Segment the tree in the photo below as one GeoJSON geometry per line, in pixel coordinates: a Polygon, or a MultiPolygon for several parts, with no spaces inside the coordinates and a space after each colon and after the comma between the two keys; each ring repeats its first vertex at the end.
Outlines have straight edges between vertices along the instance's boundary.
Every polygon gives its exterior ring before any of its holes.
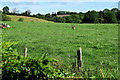
{"type": "Polygon", "coordinates": [[[49,13],[45,15],[45,18],[51,18],[52,16],[51,17],[50,13],[49,13]]]}
{"type": "Polygon", "coordinates": [[[77,12],[67,12],[67,14],[77,14],[77,12]]]}
{"type": "Polygon", "coordinates": [[[38,12],[37,16],[41,16],[40,12],[39,14],[38,12]]]}
{"type": "Polygon", "coordinates": [[[37,18],[45,19],[45,16],[39,13],[37,14],[36,15],[37,18]]]}
{"type": "Polygon", "coordinates": [[[117,21],[117,19],[115,13],[110,11],[109,9],[105,9],[103,10],[104,16],[103,14],[104,22],[107,23],[116,23],[117,21]]]}
{"type": "Polygon", "coordinates": [[[59,11],[58,10],[57,15],[65,15],[66,13],[66,11],[59,11]]]}
{"type": "Polygon", "coordinates": [[[55,17],[57,14],[54,12],[52,12],[52,17],[55,17]]]}
{"type": "Polygon", "coordinates": [[[84,14],[83,13],[79,13],[79,16],[82,21],[84,18],[84,14]]]}
{"type": "Polygon", "coordinates": [[[103,23],[104,22],[103,15],[103,11],[99,11],[98,14],[99,12],[99,23],[103,23]]]}
{"type": "Polygon", "coordinates": [[[117,16],[118,23],[120,23],[120,9],[117,16]]]}
{"type": "Polygon", "coordinates": [[[98,14],[99,12],[99,18],[103,18],[103,11],[99,11],[98,14]]]}
{"type": "Polygon", "coordinates": [[[26,11],[27,15],[30,15],[32,13],[30,12],[32,11],[28,10],[26,11]]]}
{"type": "Polygon", "coordinates": [[[75,23],[81,23],[81,17],[80,16],[76,14],[72,14],[70,17],[72,18],[72,22],[75,23]]]}
{"type": "Polygon", "coordinates": [[[99,16],[98,12],[97,12],[93,10],[94,11],[89,11],[86,13],[85,14],[84,20],[82,20],[86,23],[98,23],[99,21],[99,16]]]}
{"type": "Polygon", "coordinates": [[[103,23],[104,21],[104,19],[103,18],[99,18],[99,23],[103,23]]]}
{"type": "Polygon", "coordinates": [[[106,8],[106,9],[103,10],[103,13],[109,13],[110,11],[110,10],[106,8]]]}
{"type": "Polygon", "coordinates": [[[118,8],[114,8],[110,10],[113,12],[118,12],[120,10],[118,8]]]}
{"type": "Polygon", "coordinates": [[[56,22],[64,23],[66,20],[65,18],[59,17],[55,17],[54,20],[56,22]]]}
{"type": "Polygon", "coordinates": [[[73,18],[70,16],[65,16],[64,18],[66,19],[66,23],[72,23],[73,22],[73,18]]]}
{"type": "Polygon", "coordinates": [[[3,13],[8,14],[9,14],[9,7],[7,6],[6,5],[3,9],[3,13]]]}
{"type": "Polygon", "coordinates": [[[118,15],[119,9],[117,8],[113,8],[111,11],[115,13],[116,17],[118,15]]]}
{"type": "Polygon", "coordinates": [[[29,10],[26,11],[22,13],[24,16],[30,16],[31,11],[29,10]]]}

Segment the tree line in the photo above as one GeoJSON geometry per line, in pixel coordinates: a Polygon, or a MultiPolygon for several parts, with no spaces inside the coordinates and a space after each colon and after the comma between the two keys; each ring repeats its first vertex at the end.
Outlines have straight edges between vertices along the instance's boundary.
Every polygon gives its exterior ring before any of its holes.
{"type": "Polygon", "coordinates": [[[52,21],[62,23],[120,23],[120,10],[118,8],[114,8],[110,10],[111,9],[105,9],[101,11],[95,11],[95,10],[84,12],[86,13],[81,12],[77,13],[77,12],[61,11],[56,12],[52,12],[52,14],[48,13],[44,15],[39,13],[37,14],[31,14],[31,11],[29,10],[24,11],[26,12],[19,13],[19,9],[18,11],[16,8],[11,12],[9,12],[9,7],[7,6],[6,5],[3,9],[2,13],[4,14],[15,15],[20,15],[25,16],[34,17],[47,20],[50,21],[52,21]],[[68,15],[70,16],[58,17],[56,16],[59,15],[68,15]]]}

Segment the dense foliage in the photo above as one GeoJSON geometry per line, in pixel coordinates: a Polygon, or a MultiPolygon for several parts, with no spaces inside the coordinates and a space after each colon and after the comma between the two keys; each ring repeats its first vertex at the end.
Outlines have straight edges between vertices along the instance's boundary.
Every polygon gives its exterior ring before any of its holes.
{"type": "Polygon", "coordinates": [[[56,12],[58,13],[51,13],[53,14],[48,13],[44,15],[39,13],[37,14],[35,14],[31,15],[31,11],[30,10],[26,10],[26,11],[22,13],[18,13],[19,10],[17,11],[16,7],[14,11],[13,9],[13,12],[10,13],[9,11],[9,7],[5,6],[3,9],[3,13],[11,15],[18,15],[27,16],[34,17],[47,20],[50,21],[52,21],[62,23],[119,23],[120,21],[120,10],[118,8],[114,8],[110,10],[109,9],[105,9],[102,11],[94,11],[96,10],[89,11],[84,13],[80,12],[79,13],[75,12],[61,11],[56,12]],[[70,16],[59,17],[56,15],[68,15],[70,16]]]}
{"type": "Polygon", "coordinates": [[[61,73],[61,71],[56,69],[51,65],[49,64],[51,63],[56,61],[56,60],[48,58],[46,54],[43,54],[40,58],[36,57],[35,58],[31,57],[28,57],[26,58],[17,54],[17,52],[15,48],[16,47],[16,43],[14,42],[4,42],[2,45],[2,51],[3,53],[2,62],[3,60],[2,65],[2,79],[5,80],[10,79],[8,80],[25,79],[23,80],[28,79],[41,79],[56,78],[63,78],[65,76],[63,70],[61,73]],[[60,74],[62,75],[59,75],[60,74]]]}
{"type": "Polygon", "coordinates": [[[3,9],[3,13],[5,14],[9,14],[9,7],[7,6],[6,5],[3,9]]]}
{"type": "Polygon", "coordinates": [[[65,14],[69,15],[68,14],[71,16],[67,16],[58,18],[60,20],[56,20],[56,17],[58,16],[52,17],[54,19],[52,20],[56,22],[69,23],[118,23],[120,19],[120,15],[118,14],[120,14],[120,10],[118,8],[114,8],[110,10],[109,9],[105,9],[102,11],[98,11],[98,12],[94,10],[90,11],[89,11],[85,13],[79,12],[81,13],[71,12],[60,11],[56,14],[63,15],[67,15],[65,14]]]}
{"type": "Polygon", "coordinates": [[[5,15],[7,14],[3,14],[0,10],[0,16],[2,19],[2,21],[11,21],[11,18],[7,16],[5,15]]]}

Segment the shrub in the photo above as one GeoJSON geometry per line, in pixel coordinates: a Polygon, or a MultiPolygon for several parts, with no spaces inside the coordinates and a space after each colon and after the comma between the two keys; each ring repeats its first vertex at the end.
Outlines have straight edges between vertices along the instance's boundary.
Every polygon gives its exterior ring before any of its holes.
{"type": "Polygon", "coordinates": [[[3,53],[2,62],[3,60],[2,65],[2,76],[3,80],[7,80],[8,79],[13,80],[20,79],[18,80],[25,79],[23,80],[30,79],[41,79],[56,78],[64,77],[64,73],[59,70],[55,69],[54,69],[52,65],[50,65],[50,62],[56,61],[55,60],[48,58],[46,54],[42,55],[40,58],[36,57],[35,58],[29,57],[25,57],[21,56],[18,54],[17,54],[15,49],[16,43],[12,42],[6,42],[1,45],[3,45],[2,49],[3,53]]]}
{"type": "Polygon", "coordinates": [[[2,21],[11,21],[11,18],[10,17],[5,15],[6,14],[2,14],[2,21]]]}
{"type": "Polygon", "coordinates": [[[19,18],[18,21],[23,21],[25,19],[23,18],[19,18]]]}

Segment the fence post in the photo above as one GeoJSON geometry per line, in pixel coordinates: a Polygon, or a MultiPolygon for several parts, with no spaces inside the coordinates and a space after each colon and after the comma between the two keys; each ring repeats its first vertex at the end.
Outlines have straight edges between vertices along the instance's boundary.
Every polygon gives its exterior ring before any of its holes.
{"type": "Polygon", "coordinates": [[[27,48],[25,48],[24,57],[27,57],[27,48]]]}
{"type": "Polygon", "coordinates": [[[102,69],[100,69],[101,72],[104,79],[104,73],[103,75],[102,69]]]}
{"type": "Polygon", "coordinates": [[[81,71],[83,66],[82,63],[82,51],[81,46],[77,52],[77,59],[78,67],[78,72],[80,67],[81,69],[81,71]]]}

